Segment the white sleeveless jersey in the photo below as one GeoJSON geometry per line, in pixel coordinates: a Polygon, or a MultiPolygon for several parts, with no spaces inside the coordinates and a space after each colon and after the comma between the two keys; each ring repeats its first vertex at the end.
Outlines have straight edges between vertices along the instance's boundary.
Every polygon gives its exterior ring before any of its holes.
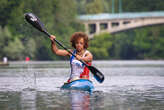
{"type": "MultiPolygon", "coordinates": [[[[80,78],[80,74],[83,73],[85,65],[78,60],[73,56],[70,57],[71,73],[70,78],[71,79],[76,78],[80,78]]],[[[82,57],[84,57],[89,51],[86,50],[83,55],[82,57]]],[[[75,54],[76,54],[76,50],[72,53],[75,54]]]]}

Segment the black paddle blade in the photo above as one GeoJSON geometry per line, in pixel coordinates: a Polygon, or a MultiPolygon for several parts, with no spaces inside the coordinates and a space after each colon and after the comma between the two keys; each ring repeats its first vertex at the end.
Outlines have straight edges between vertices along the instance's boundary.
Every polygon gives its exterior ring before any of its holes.
{"type": "Polygon", "coordinates": [[[97,81],[101,83],[104,81],[104,76],[99,70],[92,66],[88,66],[89,69],[92,73],[97,81]]]}
{"type": "Polygon", "coordinates": [[[39,30],[39,31],[44,32],[45,30],[43,23],[41,22],[37,16],[32,13],[25,13],[24,15],[27,22],[29,23],[39,30]]]}

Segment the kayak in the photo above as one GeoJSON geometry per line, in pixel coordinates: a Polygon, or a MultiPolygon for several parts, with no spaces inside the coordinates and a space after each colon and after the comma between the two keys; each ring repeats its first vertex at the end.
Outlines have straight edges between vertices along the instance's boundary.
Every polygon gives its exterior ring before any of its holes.
{"type": "Polygon", "coordinates": [[[73,81],[68,83],[64,83],[61,88],[61,89],[74,90],[81,90],[85,91],[92,92],[92,91],[94,88],[92,81],[91,81],[87,79],[77,79],[79,80],[75,80],[73,81]]]}

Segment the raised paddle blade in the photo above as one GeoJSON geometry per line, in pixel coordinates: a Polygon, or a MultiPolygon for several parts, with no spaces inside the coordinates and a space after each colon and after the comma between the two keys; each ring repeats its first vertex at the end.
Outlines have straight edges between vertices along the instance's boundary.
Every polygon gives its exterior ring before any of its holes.
{"type": "Polygon", "coordinates": [[[45,29],[43,24],[37,16],[32,13],[25,13],[24,15],[27,22],[29,23],[39,30],[39,31],[44,32],[47,30],[45,29]]]}
{"type": "Polygon", "coordinates": [[[104,81],[104,76],[99,70],[92,66],[88,66],[89,69],[92,73],[97,81],[101,83],[104,81]]]}

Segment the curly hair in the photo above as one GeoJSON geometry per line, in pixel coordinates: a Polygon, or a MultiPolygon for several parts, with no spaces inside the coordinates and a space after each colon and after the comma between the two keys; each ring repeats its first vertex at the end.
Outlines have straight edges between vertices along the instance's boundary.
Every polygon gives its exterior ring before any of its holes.
{"type": "Polygon", "coordinates": [[[70,41],[72,45],[72,47],[76,48],[75,45],[76,41],[80,38],[83,38],[84,40],[84,48],[87,49],[88,48],[88,44],[89,40],[87,35],[83,32],[75,32],[71,37],[70,41]]]}

